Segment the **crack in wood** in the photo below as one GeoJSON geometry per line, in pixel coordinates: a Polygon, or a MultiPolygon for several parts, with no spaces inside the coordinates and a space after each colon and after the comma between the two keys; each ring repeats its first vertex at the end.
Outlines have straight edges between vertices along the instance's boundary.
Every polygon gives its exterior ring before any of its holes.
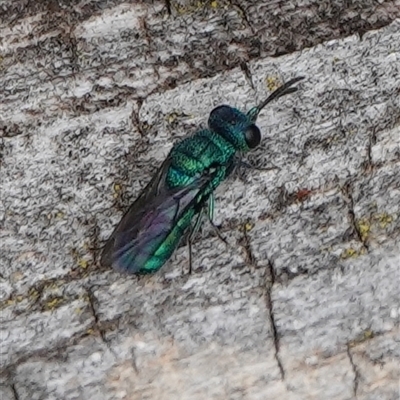
{"type": "Polygon", "coordinates": [[[19,400],[20,398],[20,397],[16,388],[15,384],[13,382],[10,386],[12,393],[14,397],[14,400],[19,400]]]}
{"type": "Polygon", "coordinates": [[[274,355],[281,375],[281,379],[285,381],[285,373],[282,362],[279,355],[280,345],[278,330],[275,323],[275,318],[273,309],[272,290],[273,286],[275,282],[275,273],[272,261],[268,258],[268,268],[270,280],[269,284],[266,289],[266,297],[267,307],[269,311],[269,317],[271,325],[274,345],[275,351],[274,355]]]}
{"type": "Polygon", "coordinates": [[[255,34],[254,28],[243,5],[242,5],[240,1],[239,2],[230,0],[229,2],[231,5],[233,7],[237,9],[248,26],[253,34],[255,34]]]}
{"type": "Polygon", "coordinates": [[[54,360],[60,362],[65,362],[65,351],[71,347],[78,344],[80,340],[88,336],[86,328],[84,332],[79,332],[75,334],[68,338],[62,340],[55,346],[49,349],[43,349],[35,350],[31,352],[19,357],[14,361],[9,364],[3,368],[0,368],[0,375],[5,374],[9,376],[13,376],[17,367],[31,360],[44,359],[42,360],[50,361],[54,360]]]}
{"type": "Polygon", "coordinates": [[[249,223],[247,222],[248,223],[244,223],[242,228],[243,234],[243,238],[242,240],[243,244],[241,245],[244,250],[246,258],[246,263],[250,265],[250,266],[254,266],[255,264],[255,258],[252,252],[250,243],[250,239],[247,233],[246,225],[249,223]]]}
{"type": "Polygon", "coordinates": [[[347,346],[347,350],[346,352],[350,362],[354,376],[353,385],[353,394],[356,399],[358,398],[357,394],[359,385],[360,373],[355,363],[354,362],[353,357],[350,350],[350,346],[348,344],[347,346]]]}
{"type": "Polygon", "coordinates": [[[347,182],[341,189],[344,196],[349,209],[348,214],[351,225],[355,233],[358,240],[362,245],[366,252],[369,252],[369,246],[367,242],[363,236],[357,223],[354,208],[354,201],[352,191],[351,183],[347,182]]]}
{"type": "Polygon", "coordinates": [[[246,62],[242,62],[240,65],[241,70],[242,70],[245,75],[246,79],[253,90],[255,90],[255,87],[253,82],[252,75],[247,63],[246,62]]]}
{"type": "Polygon", "coordinates": [[[106,337],[105,331],[104,330],[100,325],[100,320],[97,314],[95,303],[97,303],[97,299],[94,294],[92,288],[87,288],[88,299],[89,307],[93,316],[95,323],[96,329],[102,341],[109,347],[109,342],[106,337]]]}
{"type": "Polygon", "coordinates": [[[169,0],[165,0],[165,4],[167,9],[168,15],[171,16],[172,14],[172,10],[171,1],[169,0]]]}

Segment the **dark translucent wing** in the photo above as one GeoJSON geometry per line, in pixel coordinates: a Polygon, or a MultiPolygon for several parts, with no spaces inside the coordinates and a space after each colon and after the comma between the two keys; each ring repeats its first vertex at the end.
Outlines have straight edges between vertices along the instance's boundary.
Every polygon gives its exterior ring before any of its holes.
{"type": "Polygon", "coordinates": [[[112,267],[112,261],[115,244],[115,238],[122,232],[131,231],[131,236],[134,236],[136,227],[135,222],[146,214],[147,205],[152,203],[159,194],[165,184],[165,178],[171,161],[167,158],[149,183],[142,191],[139,196],[126,212],[118,224],[109,238],[102,252],[100,263],[105,267],[112,267]]]}
{"type": "Polygon", "coordinates": [[[178,242],[179,237],[172,243],[164,243],[167,237],[188,209],[193,207],[197,208],[201,206],[201,193],[212,178],[212,175],[206,175],[198,178],[187,186],[170,189],[165,186],[165,176],[169,165],[167,161],[160,169],[157,174],[124,216],[110,238],[102,254],[101,263],[105,266],[112,266],[116,269],[130,273],[155,271],[166,261],[178,242]],[[153,254],[163,246],[163,256],[156,258],[153,254]]]}
{"type": "Polygon", "coordinates": [[[167,240],[168,236],[181,220],[185,213],[190,209],[198,206],[198,196],[204,188],[197,179],[190,185],[164,193],[159,196],[146,208],[146,212],[139,220],[135,221],[135,226],[139,228],[138,232],[135,228],[135,236],[131,235],[131,231],[123,232],[119,233],[115,238],[114,252],[113,257],[113,267],[118,270],[130,273],[143,272],[153,272],[157,270],[166,262],[178,243],[180,238],[185,231],[182,229],[177,229],[173,235],[172,240],[167,240]],[[159,256],[155,255],[159,250],[159,256]]]}

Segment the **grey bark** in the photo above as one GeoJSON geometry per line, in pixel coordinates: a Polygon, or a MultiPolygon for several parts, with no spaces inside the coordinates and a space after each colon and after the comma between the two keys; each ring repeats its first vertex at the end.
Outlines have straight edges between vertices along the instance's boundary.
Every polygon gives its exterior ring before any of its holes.
{"type": "Polygon", "coordinates": [[[400,83],[400,5],[398,1],[314,1],[266,2],[235,1],[101,2],[65,1],[36,2],[11,0],[0,3],[0,133],[1,137],[0,369],[0,399],[38,399],[399,399],[400,231],[400,83]],[[139,193],[176,141],[205,125],[211,108],[223,102],[247,111],[281,83],[300,74],[306,76],[298,92],[274,102],[260,115],[258,124],[263,134],[262,144],[247,159],[263,170],[248,170],[222,184],[216,192],[216,221],[229,245],[218,240],[206,223],[195,242],[193,273],[188,275],[188,249],[180,247],[166,266],[153,276],[127,277],[98,266],[98,250],[127,207],[139,193]]]}

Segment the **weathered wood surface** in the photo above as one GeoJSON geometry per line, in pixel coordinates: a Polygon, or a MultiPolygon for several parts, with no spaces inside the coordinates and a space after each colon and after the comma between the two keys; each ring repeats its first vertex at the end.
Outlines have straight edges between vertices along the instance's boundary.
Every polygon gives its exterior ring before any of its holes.
{"type": "Polygon", "coordinates": [[[400,21],[389,23],[400,15],[399,1],[181,2],[59,1],[36,2],[11,0],[0,3],[1,252],[0,257],[0,399],[399,399],[400,334],[399,330],[400,278],[400,21]],[[211,109],[222,102],[246,109],[262,99],[280,82],[299,75],[307,76],[300,91],[274,103],[260,115],[259,125],[263,133],[263,144],[249,156],[250,161],[269,170],[246,172],[244,179],[230,179],[216,191],[216,220],[230,244],[227,248],[206,226],[194,248],[194,272],[187,275],[187,250],[183,246],[156,276],[125,277],[98,267],[94,248],[100,247],[124,209],[146,183],[176,140],[204,124],[211,109]]]}

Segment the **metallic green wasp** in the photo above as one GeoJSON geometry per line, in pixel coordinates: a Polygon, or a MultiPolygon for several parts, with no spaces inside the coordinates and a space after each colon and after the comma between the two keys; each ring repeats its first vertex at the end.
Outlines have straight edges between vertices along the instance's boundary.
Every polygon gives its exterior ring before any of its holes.
{"type": "Polygon", "coordinates": [[[101,257],[101,264],[129,273],[150,273],[159,270],[170,257],[183,237],[189,236],[189,242],[200,225],[202,212],[208,203],[211,221],[213,210],[213,192],[230,174],[240,162],[239,155],[257,147],[261,140],[260,130],[255,124],[260,111],[271,101],[284,95],[295,92],[297,88],[291,86],[304,78],[298,76],[277,89],[263,102],[258,106],[253,108],[246,114],[227,105],[220,105],[211,112],[208,123],[209,129],[199,130],[191,136],[175,144],[158,171],[123,217],[106,244],[101,257]]]}

